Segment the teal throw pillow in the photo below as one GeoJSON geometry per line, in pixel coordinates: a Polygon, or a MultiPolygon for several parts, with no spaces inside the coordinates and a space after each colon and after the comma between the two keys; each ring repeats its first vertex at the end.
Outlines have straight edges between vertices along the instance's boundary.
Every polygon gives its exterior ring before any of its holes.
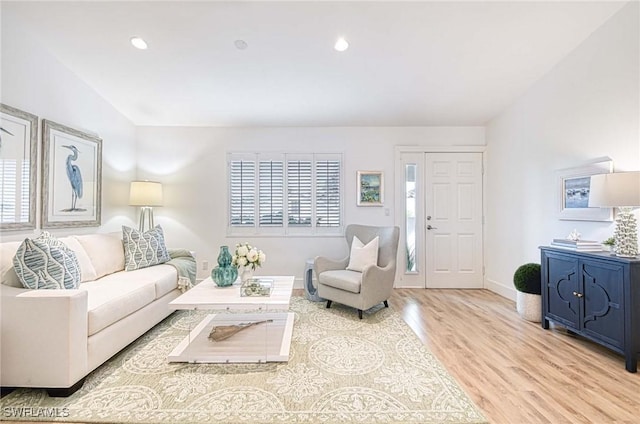
{"type": "Polygon", "coordinates": [[[19,279],[25,288],[32,289],[78,289],[81,279],[80,265],[74,251],[47,232],[43,232],[39,237],[32,239],[28,238],[19,246],[13,259],[14,268],[19,279]]]}
{"type": "Polygon", "coordinates": [[[125,270],[130,271],[155,265],[164,263],[171,260],[165,243],[163,229],[158,225],[144,233],[129,227],[123,226],[123,240],[125,256],[125,270]]]}

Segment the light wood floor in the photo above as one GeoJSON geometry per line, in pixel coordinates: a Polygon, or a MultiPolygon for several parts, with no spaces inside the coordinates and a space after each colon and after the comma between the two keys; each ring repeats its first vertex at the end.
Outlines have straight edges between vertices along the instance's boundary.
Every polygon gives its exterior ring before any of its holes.
{"type": "Polygon", "coordinates": [[[391,307],[400,312],[407,323],[461,385],[491,423],[523,424],[528,423],[587,423],[640,424],[640,373],[630,374],[625,370],[623,357],[584,339],[569,334],[559,326],[544,331],[540,325],[522,320],[515,311],[515,303],[486,290],[437,290],[397,289],[389,302],[391,307]]]}
{"type": "MultiPolygon", "coordinates": [[[[625,371],[623,357],[556,327],[544,331],[540,325],[521,320],[515,311],[514,303],[486,290],[438,290],[396,289],[389,302],[460,384],[492,424],[578,423],[621,424],[640,424],[640,373],[632,374],[625,371]]],[[[298,295],[302,295],[302,290],[296,290],[298,295]]]]}

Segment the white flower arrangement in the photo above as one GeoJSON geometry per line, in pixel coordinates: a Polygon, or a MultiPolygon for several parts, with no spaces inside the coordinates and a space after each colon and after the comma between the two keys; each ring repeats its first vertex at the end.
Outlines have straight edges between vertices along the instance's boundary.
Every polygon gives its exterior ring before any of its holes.
{"type": "Polygon", "coordinates": [[[250,245],[248,242],[236,244],[236,249],[232,258],[232,265],[238,267],[248,267],[254,270],[266,261],[266,256],[264,252],[250,245]]]}

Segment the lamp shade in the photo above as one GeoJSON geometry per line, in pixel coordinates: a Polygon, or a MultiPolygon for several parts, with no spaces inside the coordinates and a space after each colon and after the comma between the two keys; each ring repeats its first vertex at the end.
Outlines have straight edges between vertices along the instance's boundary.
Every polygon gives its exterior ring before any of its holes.
{"type": "Polygon", "coordinates": [[[163,193],[162,184],[158,182],[146,181],[133,181],[130,185],[130,192],[129,205],[134,206],[162,206],[163,202],[163,193]]]}
{"type": "Polygon", "coordinates": [[[624,172],[594,175],[591,177],[589,199],[589,207],[636,207],[640,206],[640,171],[624,172]]]}

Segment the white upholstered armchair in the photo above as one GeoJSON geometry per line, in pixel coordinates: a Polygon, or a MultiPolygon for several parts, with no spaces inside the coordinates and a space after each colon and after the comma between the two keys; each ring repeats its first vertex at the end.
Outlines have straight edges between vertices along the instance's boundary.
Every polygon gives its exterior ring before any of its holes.
{"type": "Polygon", "coordinates": [[[396,260],[399,236],[399,227],[382,227],[358,225],[353,224],[346,227],[345,237],[350,249],[350,256],[341,260],[333,260],[323,257],[315,257],[315,270],[317,278],[318,295],[326,300],[329,309],[333,301],[356,308],[361,320],[363,311],[382,302],[388,307],[387,301],[392,292],[396,269],[396,260]],[[360,258],[354,258],[354,236],[362,243],[356,242],[356,250],[360,245],[365,249],[377,243],[377,259],[373,258],[373,263],[362,262],[355,264],[360,258]]]}

